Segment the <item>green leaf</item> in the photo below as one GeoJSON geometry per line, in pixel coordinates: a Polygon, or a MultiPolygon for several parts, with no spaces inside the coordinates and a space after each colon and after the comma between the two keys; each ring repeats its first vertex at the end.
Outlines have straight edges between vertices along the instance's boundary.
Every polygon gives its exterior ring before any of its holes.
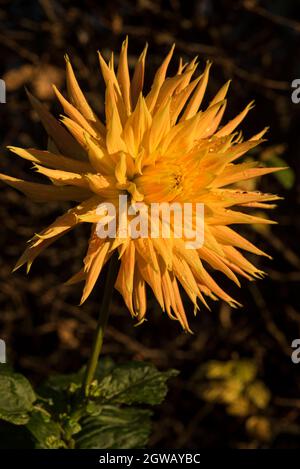
{"type": "Polygon", "coordinates": [[[9,369],[0,367],[0,418],[17,425],[22,425],[27,423],[30,417],[29,414],[33,408],[33,403],[35,402],[36,398],[35,394],[28,380],[20,374],[12,372],[9,369]]]}
{"type": "MultiPolygon", "coordinates": [[[[142,362],[129,362],[122,364],[116,364],[109,358],[101,359],[97,368],[95,376],[97,382],[92,388],[92,396],[102,403],[110,402],[126,404],[141,403],[153,405],[160,404],[164,399],[168,389],[166,384],[168,379],[178,375],[177,370],[170,370],[163,372],[158,371],[154,365],[142,362]]],[[[84,368],[75,374],[65,375],[54,375],[48,379],[43,388],[42,395],[49,394],[49,388],[54,392],[66,391],[72,389],[74,384],[79,385],[81,384],[84,372],[84,368]]]]}
{"type": "Polygon", "coordinates": [[[107,403],[131,404],[136,403],[153,405],[160,404],[165,397],[168,390],[166,382],[169,378],[177,375],[179,373],[175,370],[170,370],[163,372],[158,371],[153,365],[140,362],[130,362],[113,367],[98,384],[94,392],[95,397],[99,398],[100,402],[107,403]]]}
{"type": "MultiPolygon", "coordinates": [[[[68,374],[57,374],[49,377],[43,387],[44,388],[50,388],[54,391],[65,391],[71,389],[73,384],[77,385],[81,385],[85,371],[85,366],[78,371],[79,372],[68,374]]],[[[100,379],[115,366],[113,360],[108,357],[102,357],[96,371],[96,378],[100,379]]]]}
{"type": "MultiPolygon", "coordinates": [[[[294,171],[290,168],[289,167],[281,171],[274,173],[274,176],[285,189],[290,189],[294,186],[295,180],[295,175],[294,171]]],[[[272,154],[268,159],[267,163],[271,166],[286,167],[287,165],[286,161],[282,158],[276,154],[272,154]]]]}
{"type": "Polygon", "coordinates": [[[97,417],[86,417],[81,421],[82,431],[75,437],[76,443],[76,448],[85,449],[122,449],[143,448],[147,443],[151,429],[151,411],[133,408],[120,408],[113,406],[103,406],[100,413],[97,417]]]}
{"type": "Polygon", "coordinates": [[[41,449],[48,449],[63,448],[67,447],[61,438],[61,430],[59,424],[51,419],[51,416],[39,410],[34,410],[29,421],[26,426],[33,436],[36,441],[36,448],[41,449]]]}
{"type": "MultiPolygon", "coordinates": [[[[51,397],[52,404],[46,408],[60,423],[64,436],[64,441],[69,442],[70,438],[75,442],[75,448],[134,448],[146,446],[151,429],[151,410],[131,407],[132,404],[138,404],[155,405],[161,403],[167,392],[167,381],[171,376],[176,376],[178,372],[174,370],[159,372],[153,365],[141,362],[131,362],[123,364],[116,364],[110,359],[101,359],[95,374],[95,379],[91,385],[89,398],[80,409],[75,406],[80,404],[78,391],[84,374],[83,368],[77,374],[56,376],[50,377],[41,390],[41,394],[45,399],[51,397]],[[75,427],[69,428],[69,421],[72,417],[75,427]]],[[[42,439],[35,435],[38,440],[42,439]]],[[[57,444],[58,439],[53,442],[57,444]]]]}
{"type": "Polygon", "coordinates": [[[290,189],[294,186],[295,180],[295,174],[293,170],[289,168],[284,170],[283,170],[273,174],[276,178],[285,189],[290,189]]]}
{"type": "Polygon", "coordinates": [[[50,388],[54,391],[65,391],[69,389],[72,384],[80,384],[83,376],[83,372],[81,369],[80,371],[76,373],[64,374],[56,374],[52,376],[49,377],[42,387],[42,389],[46,388],[50,388]]]}

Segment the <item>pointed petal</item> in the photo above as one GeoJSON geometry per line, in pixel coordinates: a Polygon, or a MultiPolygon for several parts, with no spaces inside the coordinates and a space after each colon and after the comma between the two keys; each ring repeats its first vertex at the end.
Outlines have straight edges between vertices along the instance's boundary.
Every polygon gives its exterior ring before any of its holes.
{"type": "MultiPolygon", "coordinates": [[[[63,108],[65,113],[74,121],[84,129],[92,136],[96,138],[98,134],[81,113],[70,103],[66,100],[56,87],[57,86],[53,85],[53,88],[56,95],[63,108]]],[[[103,136],[104,134],[104,127],[103,129],[103,136]]]]}
{"type": "Polygon", "coordinates": [[[122,45],[117,74],[117,78],[123,98],[125,109],[128,117],[131,111],[130,92],[130,80],[128,66],[128,60],[127,56],[128,50],[128,38],[127,36],[122,45]]]}
{"type": "Polygon", "coordinates": [[[145,282],[142,277],[138,269],[136,269],[134,277],[133,296],[133,304],[134,312],[136,316],[139,323],[143,322],[145,320],[146,310],[147,312],[146,305],[147,307],[146,300],[146,287],[145,282]]]}
{"type": "Polygon", "coordinates": [[[31,148],[25,149],[17,147],[9,146],[7,148],[12,152],[25,159],[45,166],[64,171],[75,171],[80,173],[89,172],[92,170],[92,166],[87,162],[80,161],[69,158],[64,156],[60,154],[55,154],[49,151],[38,150],[31,148]]]}
{"type": "Polygon", "coordinates": [[[97,247],[95,251],[95,245],[89,246],[87,255],[84,261],[85,262],[85,266],[84,270],[86,274],[86,279],[84,288],[80,303],[81,306],[86,300],[94,287],[97,280],[101,272],[102,268],[112,253],[108,253],[109,250],[110,242],[105,242],[98,237],[98,243],[96,240],[97,247]],[[93,251],[91,254],[91,250],[93,251]]]}
{"type": "Polygon", "coordinates": [[[91,195],[90,191],[79,187],[57,187],[55,186],[29,182],[6,175],[0,173],[0,180],[1,180],[12,187],[22,192],[33,201],[38,202],[61,201],[81,201],[87,199],[91,195]]]}
{"type": "Polygon", "coordinates": [[[186,120],[194,116],[198,111],[201,104],[207,87],[209,75],[209,73],[211,66],[211,62],[207,62],[205,70],[198,85],[191,98],[182,117],[182,121],[186,120]]]}
{"type": "Polygon", "coordinates": [[[38,173],[42,174],[48,177],[54,185],[60,186],[64,186],[68,185],[80,187],[89,190],[89,185],[83,175],[76,173],[59,170],[54,169],[46,168],[35,163],[34,167],[38,173]]]}
{"type": "Polygon", "coordinates": [[[121,264],[116,282],[115,287],[120,293],[123,297],[124,300],[127,307],[131,312],[133,316],[134,314],[132,301],[133,285],[134,281],[135,263],[135,247],[133,242],[129,241],[126,248],[123,253],[121,260],[121,264]]]}
{"type": "Polygon", "coordinates": [[[27,92],[31,103],[33,107],[39,116],[45,129],[48,134],[54,141],[58,149],[65,155],[75,159],[86,160],[84,152],[73,137],[68,133],[52,115],[46,108],[46,107],[37,100],[34,96],[27,92]]]}
{"type": "Polygon", "coordinates": [[[150,93],[147,95],[146,99],[146,103],[148,108],[151,113],[153,110],[161,87],[165,80],[167,69],[173,54],[175,46],[175,44],[174,43],[170,51],[167,56],[164,60],[162,64],[159,68],[156,73],[150,93]]]}
{"type": "Polygon", "coordinates": [[[98,125],[98,129],[103,131],[104,127],[103,125],[96,116],[89,105],[77,82],[72,66],[69,59],[67,55],[65,56],[66,64],[66,73],[68,93],[73,104],[88,121],[94,122],[98,125]]]}
{"type": "Polygon", "coordinates": [[[243,120],[251,109],[254,107],[254,101],[253,101],[248,104],[244,110],[233,119],[230,121],[217,132],[215,134],[216,137],[222,137],[229,134],[233,132],[243,120]]]}
{"type": "Polygon", "coordinates": [[[145,61],[148,45],[147,43],[135,66],[133,77],[131,83],[131,94],[132,108],[134,109],[138,100],[139,97],[143,90],[144,77],[145,69],[145,61]]]}

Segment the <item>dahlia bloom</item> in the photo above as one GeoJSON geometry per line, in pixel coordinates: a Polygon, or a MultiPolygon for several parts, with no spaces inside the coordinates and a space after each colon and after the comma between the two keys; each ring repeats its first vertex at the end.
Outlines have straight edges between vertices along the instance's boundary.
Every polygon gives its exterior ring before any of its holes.
{"type": "Polygon", "coordinates": [[[105,84],[105,124],[92,110],[78,84],[68,57],[66,56],[67,100],[54,85],[55,94],[65,113],[59,123],[38,100],[31,95],[30,99],[49,136],[49,151],[9,147],[11,151],[21,157],[33,162],[36,170],[50,180],[52,184],[43,184],[28,182],[1,174],[0,179],[38,202],[69,201],[77,203],[34,238],[17,263],[15,269],[27,263],[28,271],[33,261],[45,248],[80,223],[91,223],[91,234],[82,270],[72,277],[68,283],[85,282],[81,303],[89,296],[103,267],[115,251],[119,253],[120,265],[115,287],[121,294],[132,316],[142,323],[146,314],[146,284],[150,287],[162,309],[173,319],[178,320],[184,329],[189,330],[179,287],[184,289],[197,311],[201,302],[207,306],[206,298],[222,299],[234,307],[239,304],[215,282],[213,270],[219,270],[239,286],[238,275],[250,280],[262,276],[263,272],[250,263],[239,250],[247,251],[259,255],[267,255],[235,231],[230,225],[243,224],[274,223],[267,219],[243,213],[245,207],[270,208],[278,196],[238,190],[235,183],[270,173],[281,168],[261,168],[252,162],[240,162],[240,158],[262,142],[266,128],[245,142],[237,128],[252,107],[252,102],[233,119],[224,125],[220,125],[227,104],[226,97],[229,81],[222,87],[206,108],[201,107],[207,86],[211,64],[207,63],[202,75],[194,77],[197,66],[197,58],[186,64],[180,60],[177,73],[167,78],[167,69],[174,50],[173,46],[156,73],[150,91],[144,95],[143,86],[147,46],[140,56],[130,77],[127,57],[128,39],[123,42],[116,73],[112,54],[108,65],[99,52],[100,67],[105,84]],[[202,202],[205,208],[204,229],[204,243],[200,248],[186,249],[183,238],[133,238],[129,235],[103,239],[96,235],[96,227],[101,217],[97,211],[98,205],[109,201],[118,206],[119,194],[128,194],[132,202],[143,202],[147,205],[153,202],[202,202]]]}

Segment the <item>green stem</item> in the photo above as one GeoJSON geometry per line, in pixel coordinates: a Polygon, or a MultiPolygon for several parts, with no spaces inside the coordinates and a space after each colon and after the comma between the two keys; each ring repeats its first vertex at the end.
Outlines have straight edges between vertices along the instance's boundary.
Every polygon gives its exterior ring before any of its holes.
{"type": "Polygon", "coordinates": [[[82,386],[82,393],[86,398],[88,395],[90,385],[93,380],[101,351],[103,342],[105,329],[107,324],[115,281],[117,272],[118,262],[118,257],[115,253],[110,259],[104,288],[104,292],[101,305],[97,327],[93,342],[92,350],[86,369],[82,386]]]}

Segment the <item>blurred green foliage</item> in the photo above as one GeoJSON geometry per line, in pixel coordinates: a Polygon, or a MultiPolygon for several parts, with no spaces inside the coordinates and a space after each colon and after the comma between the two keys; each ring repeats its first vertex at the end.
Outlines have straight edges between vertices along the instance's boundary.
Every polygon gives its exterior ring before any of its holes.
{"type": "MultiPolygon", "coordinates": [[[[84,369],[76,374],[50,377],[38,392],[34,391],[28,380],[20,374],[15,373],[7,367],[0,367],[0,383],[1,387],[0,404],[0,434],[5,432],[3,420],[15,425],[12,434],[17,433],[17,437],[24,436],[23,443],[27,436],[23,428],[19,431],[19,426],[24,426],[31,436],[29,447],[54,449],[59,448],[112,448],[117,449],[146,447],[150,435],[152,411],[150,407],[161,403],[167,392],[167,380],[178,373],[174,370],[159,372],[153,365],[140,362],[130,362],[119,365],[115,365],[111,359],[102,359],[98,368],[87,399],[83,398],[81,392],[81,385],[84,369]]],[[[8,444],[15,445],[15,438],[8,444]]]]}
{"type": "Polygon", "coordinates": [[[226,411],[229,415],[244,418],[247,431],[259,439],[268,441],[271,437],[271,428],[270,423],[266,417],[269,403],[271,399],[271,395],[270,391],[264,383],[258,377],[258,371],[256,363],[252,360],[244,359],[236,359],[222,362],[222,361],[211,360],[200,367],[195,377],[195,381],[198,385],[198,390],[199,394],[204,401],[215,404],[221,404],[225,406],[226,411]]]}

